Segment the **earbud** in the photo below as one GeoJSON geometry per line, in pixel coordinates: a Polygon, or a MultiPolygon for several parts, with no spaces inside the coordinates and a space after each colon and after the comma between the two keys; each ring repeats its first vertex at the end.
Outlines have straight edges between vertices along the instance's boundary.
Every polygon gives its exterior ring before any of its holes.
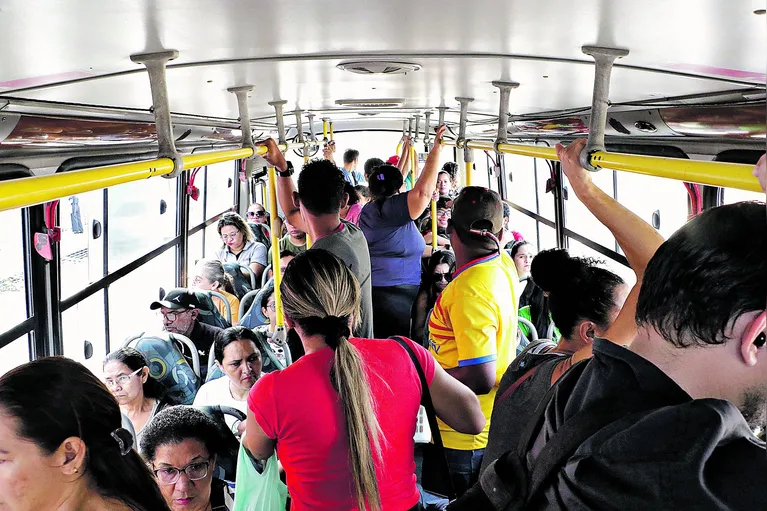
{"type": "Polygon", "coordinates": [[[760,348],[764,346],[767,342],[767,335],[763,332],[756,337],[754,341],[754,345],[758,348],[760,348]]]}

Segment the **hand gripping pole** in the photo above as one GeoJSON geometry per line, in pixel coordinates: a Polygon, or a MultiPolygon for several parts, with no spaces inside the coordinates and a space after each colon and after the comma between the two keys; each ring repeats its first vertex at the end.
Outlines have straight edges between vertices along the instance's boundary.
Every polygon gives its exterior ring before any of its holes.
{"type": "Polygon", "coordinates": [[[175,140],[173,134],[168,97],[166,77],[166,68],[167,62],[177,58],[179,54],[177,50],[168,50],[162,52],[130,55],[131,60],[136,63],[144,65],[148,72],[153,104],[153,110],[159,147],[158,158],[170,158],[175,166],[172,172],[163,176],[167,178],[175,178],[184,168],[182,157],[175,147],[175,140]]]}
{"type": "Polygon", "coordinates": [[[595,63],[595,74],[588,142],[580,156],[581,165],[591,171],[597,171],[600,167],[594,167],[591,163],[591,154],[600,151],[605,151],[604,139],[607,116],[607,111],[609,104],[609,88],[612,68],[615,60],[629,54],[629,50],[625,49],[584,45],[582,49],[582,53],[593,56],[595,63]]]}
{"type": "Polygon", "coordinates": [[[247,101],[247,95],[253,88],[252,84],[244,86],[232,87],[227,89],[228,92],[235,94],[237,101],[242,133],[242,148],[249,148],[253,150],[253,155],[247,158],[245,168],[246,177],[249,181],[253,174],[255,159],[254,161],[255,149],[250,122],[249,111],[247,101]]]}

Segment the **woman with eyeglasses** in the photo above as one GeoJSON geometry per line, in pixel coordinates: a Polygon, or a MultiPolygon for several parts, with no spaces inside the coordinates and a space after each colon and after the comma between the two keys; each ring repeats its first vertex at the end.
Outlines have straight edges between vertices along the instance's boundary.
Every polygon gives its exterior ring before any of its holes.
{"type": "Polygon", "coordinates": [[[225,495],[229,490],[224,482],[213,477],[217,455],[221,448],[222,439],[214,421],[201,411],[187,406],[175,406],[162,411],[150,423],[140,444],[141,453],[154,474],[165,501],[172,511],[213,511],[226,510],[225,495]]]}
{"type": "MultiPolygon", "coordinates": [[[[192,280],[192,287],[208,291],[213,291],[222,294],[226,299],[230,306],[231,314],[231,322],[234,326],[239,320],[239,313],[240,301],[235,294],[234,286],[231,278],[225,271],[223,265],[219,260],[213,259],[202,259],[195,265],[195,274],[192,280]]],[[[226,305],[217,297],[213,297],[213,301],[222,317],[226,318],[226,305]]]]}
{"type": "Polygon", "coordinates": [[[456,261],[455,256],[451,251],[441,250],[434,253],[429,259],[423,278],[422,284],[413,307],[411,337],[414,341],[428,348],[426,341],[427,338],[426,331],[429,313],[433,308],[437,298],[452,280],[453,273],[456,269],[456,261]]]}
{"type": "MultiPolygon", "coordinates": [[[[437,201],[437,241],[439,249],[450,249],[450,241],[449,236],[446,231],[451,215],[452,199],[447,196],[440,196],[437,201]]],[[[423,236],[427,245],[432,245],[431,214],[426,217],[424,228],[426,229],[423,236]]]]}
{"type": "Polygon", "coordinates": [[[148,363],[143,354],[133,348],[123,347],[107,355],[103,365],[103,381],[118,402],[121,412],[129,418],[136,433],[137,442],[140,442],[146,424],[167,404],[163,402],[164,389],[155,379],[150,376],[148,363]]]}
{"type": "Polygon", "coordinates": [[[222,263],[236,262],[242,264],[248,265],[255,274],[258,282],[267,264],[267,250],[265,245],[254,240],[254,236],[250,228],[240,216],[235,213],[229,212],[224,214],[217,224],[217,229],[223,243],[222,248],[216,252],[216,258],[222,263]]]}
{"type": "Polygon", "coordinates": [[[358,224],[367,239],[371,263],[374,334],[375,338],[385,338],[395,335],[408,335],[410,331],[410,313],[419,288],[421,277],[421,259],[427,246],[415,223],[430,204],[436,185],[442,137],[446,129],[442,125],[437,131],[433,148],[429,154],[423,169],[412,190],[407,191],[403,188],[405,168],[409,158],[410,150],[409,140],[405,141],[399,168],[386,164],[376,167],[370,175],[369,188],[373,200],[363,207],[358,224]]]}

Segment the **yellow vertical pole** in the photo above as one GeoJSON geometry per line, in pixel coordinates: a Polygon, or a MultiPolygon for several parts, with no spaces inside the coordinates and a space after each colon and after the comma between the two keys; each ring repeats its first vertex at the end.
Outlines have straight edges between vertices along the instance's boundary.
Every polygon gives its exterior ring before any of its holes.
{"type": "Polygon", "coordinates": [[[334,139],[333,123],[331,120],[329,123],[329,127],[330,141],[333,141],[334,139]]]}
{"type": "Polygon", "coordinates": [[[282,277],[279,262],[279,240],[276,221],[278,213],[276,187],[276,170],[273,166],[268,168],[269,191],[269,195],[268,199],[270,215],[270,231],[272,258],[272,268],[273,272],[276,315],[276,327],[284,327],[284,320],[280,288],[282,277]]]}
{"type": "Polygon", "coordinates": [[[472,186],[472,172],[473,162],[471,161],[466,161],[465,164],[465,185],[468,186],[472,186]]]}
{"type": "Polygon", "coordinates": [[[432,248],[435,252],[438,248],[438,232],[437,209],[437,201],[432,198],[431,205],[431,219],[432,241],[432,248]]]}
{"type": "Polygon", "coordinates": [[[329,141],[328,140],[328,121],[327,119],[323,119],[323,137],[325,142],[329,141]]]}

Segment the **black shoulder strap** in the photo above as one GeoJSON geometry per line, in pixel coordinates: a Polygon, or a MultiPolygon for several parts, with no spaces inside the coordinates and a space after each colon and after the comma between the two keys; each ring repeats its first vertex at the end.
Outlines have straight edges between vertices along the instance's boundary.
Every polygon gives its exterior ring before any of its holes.
{"type": "MultiPolygon", "coordinates": [[[[432,441],[435,446],[442,454],[440,458],[441,471],[443,472],[444,480],[451,483],[450,484],[452,490],[452,481],[447,460],[444,455],[444,448],[435,411],[424,372],[415,354],[407,342],[400,336],[394,336],[390,338],[395,341],[403,347],[408,354],[419,376],[422,388],[421,403],[425,408],[432,436],[432,441]]],[[[447,496],[453,498],[455,494],[453,489],[452,495],[447,496]]]]}

